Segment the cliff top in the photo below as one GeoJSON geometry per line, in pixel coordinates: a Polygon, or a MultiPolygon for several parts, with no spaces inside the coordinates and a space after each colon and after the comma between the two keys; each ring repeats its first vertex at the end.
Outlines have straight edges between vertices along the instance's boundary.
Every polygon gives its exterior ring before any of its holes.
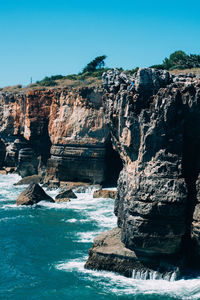
{"type": "MultiPolygon", "coordinates": [[[[30,84],[24,87],[20,84],[12,86],[8,86],[1,88],[0,87],[0,92],[22,93],[27,93],[33,90],[53,90],[67,88],[71,88],[90,87],[94,87],[102,85],[102,81],[100,78],[96,77],[87,77],[83,80],[78,80],[66,78],[55,80],[56,84],[55,86],[47,86],[36,83],[30,84]]],[[[193,69],[178,70],[178,69],[170,71],[167,71],[171,74],[176,76],[181,75],[189,75],[193,74],[197,76],[198,77],[200,77],[200,68],[191,68],[193,69]]]]}
{"type": "Polygon", "coordinates": [[[36,83],[30,84],[24,87],[21,85],[20,84],[12,86],[8,86],[1,88],[0,89],[1,92],[24,93],[26,93],[32,90],[47,90],[63,88],[68,88],[87,87],[92,87],[96,86],[101,85],[102,81],[102,80],[96,77],[89,77],[82,80],[73,80],[65,78],[57,80],[55,80],[56,84],[55,86],[44,86],[40,84],[36,83]]]}

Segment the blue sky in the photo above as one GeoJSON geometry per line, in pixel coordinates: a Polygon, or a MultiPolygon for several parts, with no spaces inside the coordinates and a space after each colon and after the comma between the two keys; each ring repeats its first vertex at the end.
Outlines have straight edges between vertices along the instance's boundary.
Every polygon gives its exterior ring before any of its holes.
{"type": "Polygon", "coordinates": [[[162,1],[154,0],[150,1],[120,0],[87,0],[83,1],[79,0],[56,0],[52,1],[42,0],[0,0],[0,87],[20,83],[24,85],[30,83],[30,78],[33,77],[33,82],[47,76],[59,74],[68,74],[80,72],[87,63],[98,55],[107,55],[106,63],[107,67],[122,67],[127,70],[137,66],[142,67],[154,64],[161,63],[163,59],[175,50],[182,50],[189,54],[191,53],[200,54],[200,19],[199,15],[200,7],[200,0],[187,1],[174,0],[162,1]]]}

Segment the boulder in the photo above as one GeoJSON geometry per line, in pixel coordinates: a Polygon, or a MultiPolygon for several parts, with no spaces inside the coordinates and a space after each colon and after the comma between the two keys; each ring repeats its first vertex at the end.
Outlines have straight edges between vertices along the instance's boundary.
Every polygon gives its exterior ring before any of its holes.
{"type": "Polygon", "coordinates": [[[68,190],[63,191],[56,196],[55,198],[55,202],[66,202],[70,201],[70,198],[74,199],[78,198],[77,197],[71,189],[66,189],[68,190]]]}
{"type": "Polygon", "coordinates": [[[117,191],[111,190],[96,190],[95,192],[94,190],[93,197],[96,198],[107,198],[116,199],[117,193],[117,191]]]}
{"type": "Polygon", "coordinates": [[[15,186],[20,185],[35,184],[36,184],[40,183],[41,179],[42,178],[38,175],[31,175],[33,176],[28,176],[23,178],[13,185],[17,185],[15,186]]]}
{"type": "Polygon", "coordinates": [[[16,204],[19,205],[33,205],[43,200],[51,202],[55,202],[54,201],[49,195],[48,196],[45,192],[38,184],[30,184],[27,188],[27,189],[22,192],[18,197],[16,201],[16,204]]]}

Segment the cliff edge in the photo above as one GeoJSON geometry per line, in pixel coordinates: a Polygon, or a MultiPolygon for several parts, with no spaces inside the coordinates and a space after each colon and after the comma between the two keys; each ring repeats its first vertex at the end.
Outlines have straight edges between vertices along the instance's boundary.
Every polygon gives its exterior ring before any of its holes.
{"type": "MultiPolygon", "coordinates": [[[[193,75],[171,75],[165,71],[150,69],[141,69],[132,77],[118,71],[109,71],[103,75],[104,93],[104,102],[109,127],[114,147],[118,152],[123,162],[123,167],[118,180],[118,194],[115,204],[115,213],[118,219],[118,226],[120,230],[120,242],[126,248],[133,251],[133,258],[125,254],[121,255],[121,264],[117,259],[116,250],[110,250],[109,255],[113,259],[108,269],[130,276],[138,273],[145,274],[147,279],[151,270],[158,272],[162,269],[162,274],[176,270],[174,277],[178,277],[186,266],[199,268],[200,242],[200,225],[199,221],[200,193],[200,93],[200,79],[193,75]],[[122,265],[128,266],[123,270],[122,265]]],[[[86,268],[105,269],[105,259],[108,255],[105,250],[105,233],[103,238],[99,236],[89,252],[89,258],[86,264],[86,268]]]]}

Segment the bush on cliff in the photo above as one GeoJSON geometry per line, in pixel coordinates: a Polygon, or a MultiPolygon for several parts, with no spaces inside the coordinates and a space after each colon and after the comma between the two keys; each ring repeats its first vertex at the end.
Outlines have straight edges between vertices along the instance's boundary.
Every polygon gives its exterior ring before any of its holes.
{"type": "Polygon", "coordinates": [[[65,76],[61,75],[54,75],[50,77],[48,77],[46,76],[43,80],[35,82],[39,85],[42,86],[53,86],[57,85],[56,81],[54,80],[59,80],[65,78],[65,76]]]}
{"type": "Polygon", "coordinates": [[[97,57],[86,65],[83,69],[82,74],[86,73],[86,72],[90,74],[94,73],[95,71],[104,69],[105,64],[104,60],[105,60],[107,56],[106,55],[102,55],[97,57]]]}
{"type": "Polygon", "coordinates": [[[180,50],[172,53],[169,57],[164,59],[162,64],[156,65],[151,66],[151,68],[161,69],[170,70],[179,69],[181,70],[195,68],[199,68],[200,66],[200,55],[192,54],[188,55],[184,52],[180,50]]]}

